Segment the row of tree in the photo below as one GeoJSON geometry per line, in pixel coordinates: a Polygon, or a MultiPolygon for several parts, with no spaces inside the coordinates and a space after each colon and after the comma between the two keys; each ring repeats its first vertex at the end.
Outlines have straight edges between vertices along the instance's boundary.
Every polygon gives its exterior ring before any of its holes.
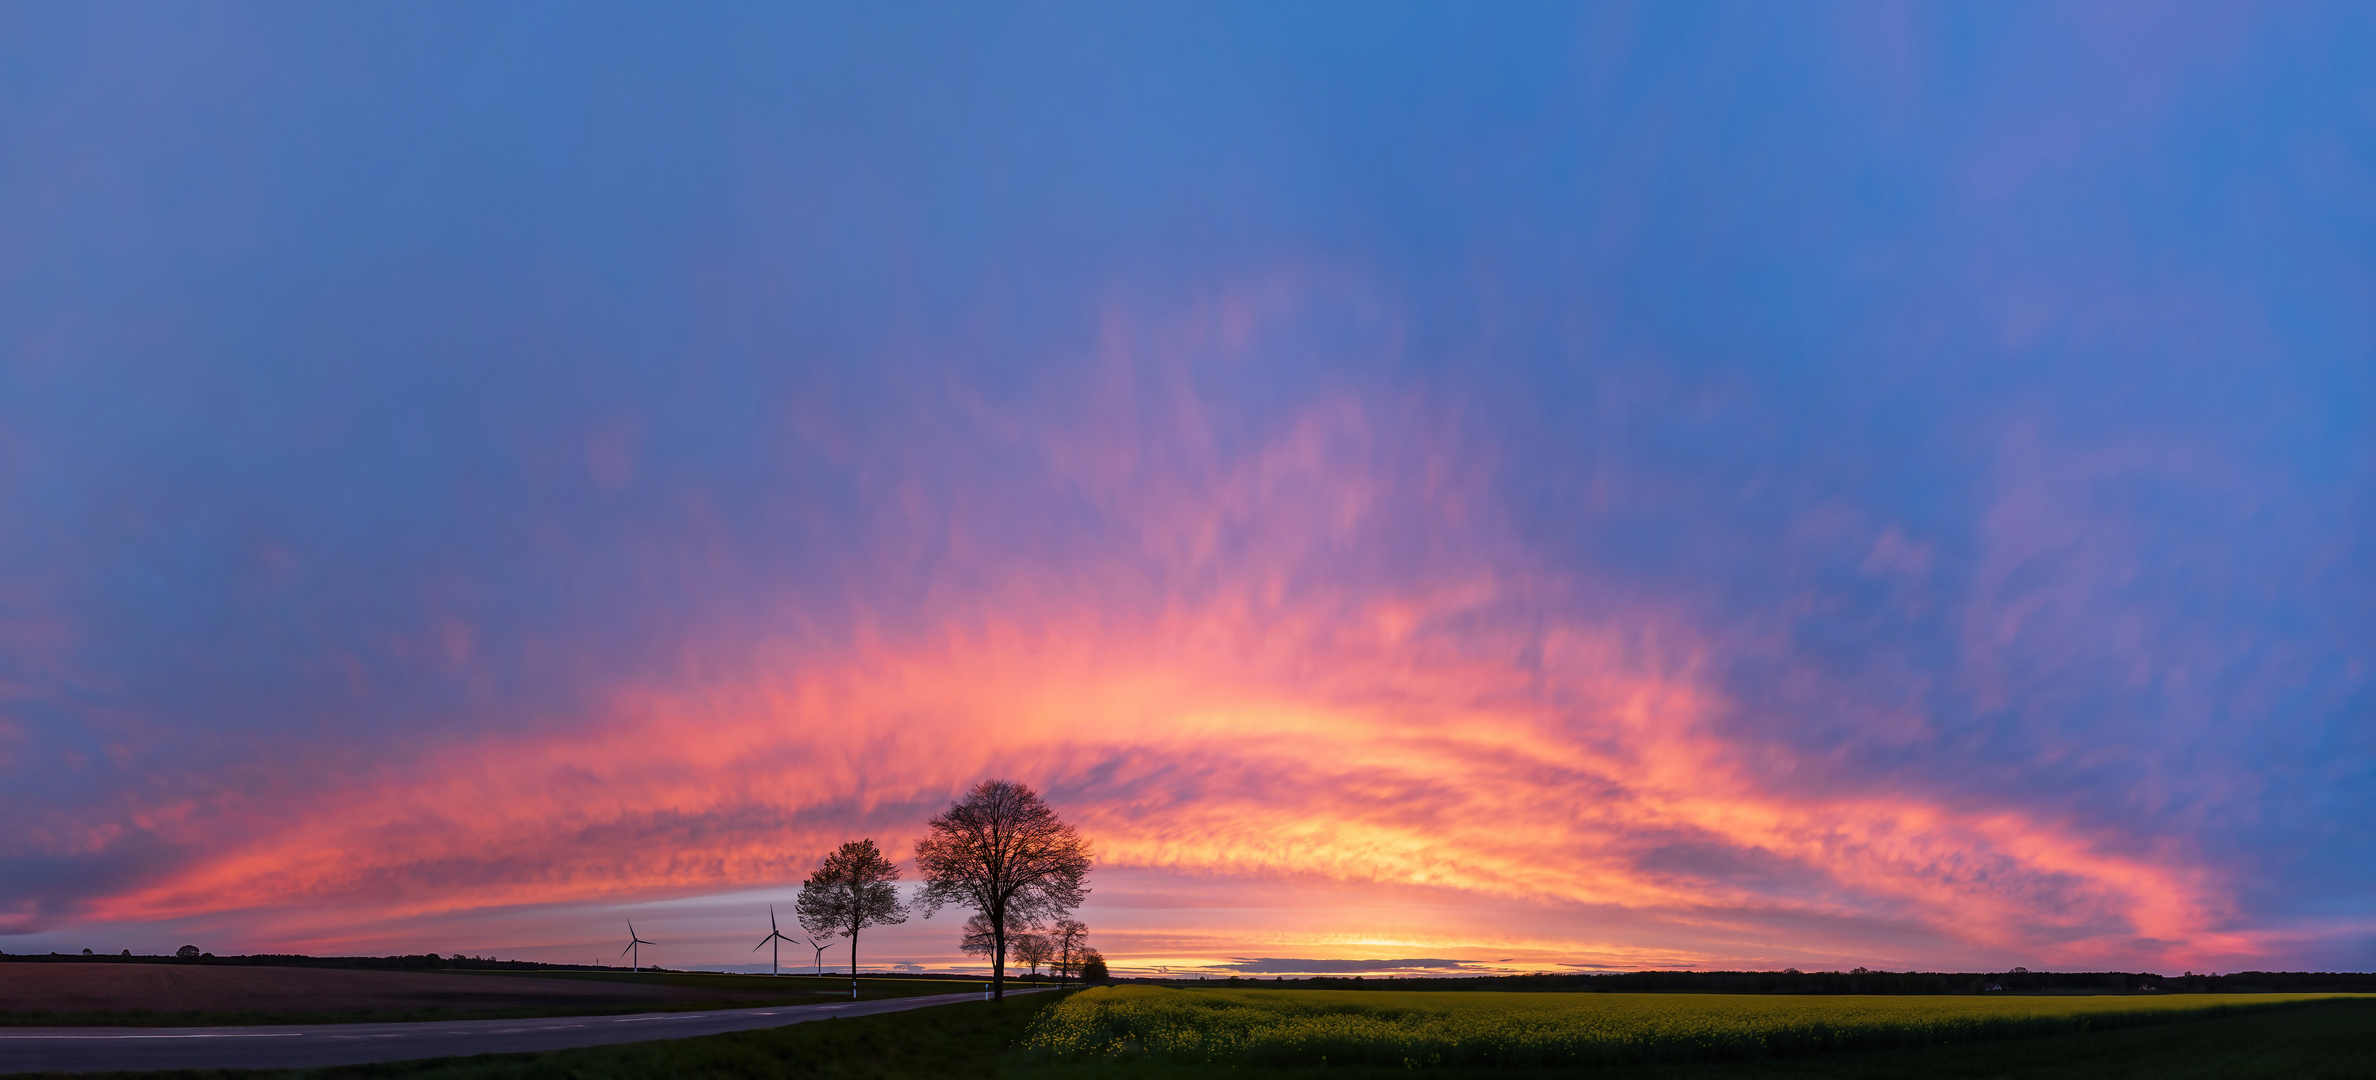
{"type": "MultiPolygon", "coordinates": [[[[1007,957],[1012,956],[1037,970],[1053,963],[1058,973],[1103,978],[1104,961],[1085,942],[1087,926],[1069,917],[1088,895],[1089,844],[1027,785],[1005,780],[984,780],[927,823],[927,835],[915,842],[915,858],[925,885],[916,899],[927,919],[951,904],[972,910],[961,939],[962,949],[991,959],[993,997],[1003,997],[1007,957]]],[[[870,838],[847,842],[826,857],[803,886],[796,907],[798,922],[815,937],[849,937],[852,986],[856,986],[858,937],[865,928],[904,923],[911,913],[895,887],[901,873],[870,838]]]]}
{"type": "MultiPolygon", "coordinates": [[[[1101,981],[1108,977],[1103,954],[1086,943],[1087,924],[1071,918],[1057,918],[1044,927],[1027,924],[1010,927],[1005,939],[1008,955],[1027,969],[1036,981],[1043,966],[1058,980],[1077,978],[1087,981],[1101,981]]],[[[992,957],[995,967],[999,962],[994,955],[999,943],[991,933],[987,918],[978,913],[968,918],[960,945],[963,952],[992,957]]]]}

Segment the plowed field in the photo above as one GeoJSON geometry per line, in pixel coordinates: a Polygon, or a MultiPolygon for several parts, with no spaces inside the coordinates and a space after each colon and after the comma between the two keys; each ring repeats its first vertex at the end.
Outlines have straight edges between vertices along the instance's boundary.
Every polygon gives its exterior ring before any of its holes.
{"type": "Polygon", "coordinates": [[[452,973],[162,964],[0,963],[0,1012],[276,1012],[441,1009],[471,1011],[578,1006],[593,1008],[647,1002],[664,1009],[675,1003],[765,1000],[791,996],[633,983],[452,973]]]}

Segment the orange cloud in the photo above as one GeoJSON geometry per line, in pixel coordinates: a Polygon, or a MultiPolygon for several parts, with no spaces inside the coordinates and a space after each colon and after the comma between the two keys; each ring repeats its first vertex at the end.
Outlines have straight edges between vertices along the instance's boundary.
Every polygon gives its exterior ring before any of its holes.
{"type": "Polygon", "coordinates": [[[327,904],[399,916],[494,906],[688,893],[799,879],[819,852],[862,830],[900,847],[924,814],[980,775],[1018,775],[1046,788],[1094,838],[1106,865],[1266,878],[1298,875],[1657,911],[1682,919],[1722,908],[1909,919],[1965,942],[2033,946],[2063,938],[2066,956],[2138,940],[2195,941],[2218,926],[2222,901],[2213,884],[2182,864],[2113,856],[2073,826],[2001,807],[1955,807],[1903,792],[1810,797],[1763,791],[1743,759],[1778,752],[1717,736],[1708,721],[1728,706],[1696,678],[1691,658],[1614,627],[1552,626],[1539,634],[1536,665],[1511,664],[1522,643],[1493,631],[1444,632],[1489,608],[1509,586],[1490,584],[1375,602],[1369,618],[1297,620],[1239,592],[1128,627],[1099,609],[947,630],[924,642],[869,641],[826,663],[795,645],[762,651],[747,670],[696,685],[628,688],[597,721],[556,733],[495,737],[452,746],[366,779],[294,820],[249,820],[252,840],[108,905],[107,917],[156,919],[224,909],[327,904]],[[1705,868],[1653,857],[1679,849],[1719,857],[1705,868]],[[1771,868],[1744,879],[1744,861],[1771,868]]]}

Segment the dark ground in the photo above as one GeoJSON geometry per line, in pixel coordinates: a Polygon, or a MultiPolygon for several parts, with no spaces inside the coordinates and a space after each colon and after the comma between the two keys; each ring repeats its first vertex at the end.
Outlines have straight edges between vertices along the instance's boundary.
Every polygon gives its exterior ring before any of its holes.
{"type": "Polygon", "coordinates": [[[0,1011],[197,1011],[410,1009],[437,1006],[484,1008],[618,1002],[624,1000],[668,1001],[759,996],[740,990],[699,990],[685,987],[577,979],[505,977],[464,973],[134,964],[39,965],[0,965],[0,1011]]]}
{"type": "MultiPolygon", "coordinates": [[[[1030,995],[995,1005],[967,1004],[729,1035],[554,1052],[336,1068],[301,1072],[136,1074],[150,1080],[491,1080],[618,1080],[675,1076],[691,1080],[1009,1080],[1188,1080],[1227,1073],[1235,1080],[1411,1080],[1406,1070],[1296,1070],[1208,1069],[1148,1060],[1055,1064],[1031,1061],[1015,1049],[1031,1017],[1056,995],[1030,995]]],[[[1851,1052],[1795,1059],[1627,1069],[1489,1073],[1421,1070],[1438,1080],[1499,1080],[1602,1075],[1637,1080],[1879,1080],[1911,1077],[1980,1080],[2376,1080],[2376,1001],[2356,999],[2141,1028],[1910,1050],[1851,1052]]]]}
{"type": "MultiPolygon", "coordinates": [[[[513,1017],[596,1015],[850,1000],[848,979],[648,972],[452,972],[293,967],[81,963],[77,964],[0,964],[0,1027],[57,1026],[181,1026],[304,1023],[359,1023],[513,1017]]],[[[859,999],[959,992],[978,984],[905,979],[863,979],[859,999]]]]}

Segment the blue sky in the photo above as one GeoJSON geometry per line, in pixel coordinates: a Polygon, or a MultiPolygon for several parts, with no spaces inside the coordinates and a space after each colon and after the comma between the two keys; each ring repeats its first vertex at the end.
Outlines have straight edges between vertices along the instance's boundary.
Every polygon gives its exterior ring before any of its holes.
{"type": "MultiPolygon", "coordinates": [[[[2376,963],[2373,457],[2376,108],[2368,14],[2349,5],[1066,5],[934,7],[158,4],[0,11],[0,777],[0,947],[14,952],[202,932],[222,948],[580,954],[619,910],[776,896],[841,839],[874,834],[896,853],[926,814],[984,774],[1037,784],[1103,842],[1110,882],[1087,910],[1124,966],[1424,957],[1550,965],[2359,967],[2376,963]]],[[[893,931],[885,962],[954,958],[955,926],[893,931]]]]}

